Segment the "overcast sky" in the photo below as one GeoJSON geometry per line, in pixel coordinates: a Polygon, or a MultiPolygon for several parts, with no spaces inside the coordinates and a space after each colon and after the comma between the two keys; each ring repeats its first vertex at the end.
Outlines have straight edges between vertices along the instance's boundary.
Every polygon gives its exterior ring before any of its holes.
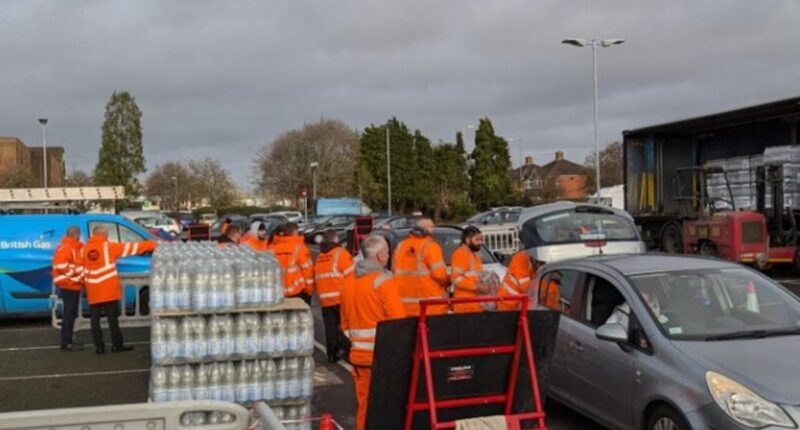
{"type": "Polygon", "coordinates": [[[113,90],[130,90],[143,111],[144,148],[149,168],[160,162],[209,156],[219,159],[240,185],[248,185],[253,154],[283,132],[322,117],[341,119],[359,130],[395,115],[413,128],[419,128],[433,141],[452,141],[455,131],[488,115],[500,135],[515,139],[510,150],[516,165],[518,158],[517,140],[522,139],[523,151],[541,164],[550,160],[557,149],[564,149],[568,158],[581,163],[592,146],[591,50],[559,44],[565,36],[624,37],[626,44],[598,51],[601,143],[621,139],[621,130],[800,95],[800,0],[563,1],[543,0],[261,1],[57,1],[7,0],[0,2],[0,135],[17,136],[30,145],[40,145],[41,133],[36,118],[48,116],[48,144],[65,147],[67,167],[91,170],[96,162],[104,106],[113,90]]]}

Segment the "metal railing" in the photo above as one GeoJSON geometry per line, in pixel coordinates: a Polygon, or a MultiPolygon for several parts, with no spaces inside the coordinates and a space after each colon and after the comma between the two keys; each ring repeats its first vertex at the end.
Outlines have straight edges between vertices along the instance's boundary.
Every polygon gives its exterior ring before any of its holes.
{"type": "MultiPolygon", "coordinates": [[[[132,275],[126,275],[120,274],[120,281],[123,291],[120,303],[119,323],[120,327],[150,327],[149,304],[149,276],[140,274],[132,275]]],[[[50,302],[52,326],[57,329],[61,329],[63,302],[62,298],[57,293],[57,287],[53,285],[50,297],[50,302]]],[[[90,320],[88,306],[84,298],[86,292],[82,290],[80,304],[81,308],[75,323],[75,330],[90,330],[90,320]]],[[[101,322],[102,327],[107,328],[107,319],[103,318],[101,322]]]]}
{"type": "Polygon", "coordinates": [[[520,250],[519,229],[515,226],[499,226],[497,227],[487,226],[480,227],[483,237],[484,243],[492,252],[509,255],[513,254],[520,250]]]}

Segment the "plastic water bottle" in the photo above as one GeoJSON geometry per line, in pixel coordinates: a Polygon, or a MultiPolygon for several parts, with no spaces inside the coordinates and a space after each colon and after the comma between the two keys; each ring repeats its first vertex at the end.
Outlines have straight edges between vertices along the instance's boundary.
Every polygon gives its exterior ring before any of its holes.
{"type": "Polygon", "coordinates": [[[263,373],[261,367],[257,361],[250,361],[246,363],[248,367],[248,371],[250,374],[250,378],[248,382],[248,396],[249,400],[254,401],[260,400],[262,393],[263,373]]]}
{"type": "Polygon", "coordinates": [[[222,364],[218,363],[213,363],[210,368],[208,389],[211,400],[223,400],[222,388],[223,382],[223,369],[222,364]]]}
{"type": "Polygon", "coordinates": [[[232,263],[226,261],[222,264],[220,277],[221,287],[220,296],[221,294],[220,305],[223,309],[232,310],[236,307],[235,294],[235,281],[232,263]]]}
{"type": "Polygon", "coordinates": [[[254,358],[262,349],[261,342],[262,344],[261,327],[261,319],[258,314],[248,315],[248,324],[247,355],[254,358]]]}
{"type": "Polygon", "coordinates": [[[241,314],[236,318],[236,322],[235,353],[238,355],[244,356],[246,353],[248,338],[248,330],[247,315],[241,314]]]}
{"type": "Polygon", "coordinates": [[[236,267],[235,283],[236,291],[235,290],[236,305],[241,307],[249,304],[249,289],[248,274],[246,267],[243,263],[239,263],[236,267]]]}
{"type": "Polygon", "coordinates": [[[195,378],[194,393],[193,399],[197,400],[211,400],[209,387],[210,381],[210,372],[209,365],[202,364],[197,367],[195,378]]]}
{"type": "Polygon", "coordinates": [[[231,356],[235,354],[235,330],[234,319],[230,316],[222,317],[222,347],[224,352],[226,356],[231,356]]]}
{"type": "Polygon", "coordinates": [[[180,357],[181,352],[178,322],[174,319],[170,318],[163,321],[164,326],[166,329],[166,346],[167,354],[166,352],[165,362],[173,362],[180,357]]]}
{"type": "Polygon", "coordinates": [[[260,284],[262,293],[262,299],[265,304],[270,305],[276,303],[276,292],[272,273],[273,269],[268,258],[265,258],[262,268],[261,276],[262,275],[260,284]]]}
{"type": "MultiPolygon", "coordinates": [[[[309,406],[306,403],[298,407],[298,418],[300,419],[309,418],[311,414],[309,406]]],[[[311,423],[308,421],[304,421],[306,422],[296,424],[295,428],[299,430],[311,430],[311,423]]]]}
{"type": "Polygon", "coordinates": [[[287,321],[285,313],[275,313],[273,316],[272,326],[274,331],[273,332],[275,348],[275,353],[283,353],[288,351],[287,321]]]}
{"type": "Polygon", "coordinates": [[[209,274],[208,283],[209,309],[218,310],[222,309],[221,296],[221,285],[219,273],[216,262],[212,260],[208,267],[209,274]]]}
{"type": "Polygon", "coordinates": [[[282,359],[277,362],[275,377],[275,399],[284,400],[288,398],[288,389],[287,366],[286,359],[282,359]]]}
{"type": "Polygon", "coordinates": [[[273,318],[271,314],[267,313],[263,315],[261,322],[261,343],[260,352],[267,354],[274,354],[276,351],[274,332],[273,325],[273,318]]]}
{"type": "Polygon", "coordinates": [[[286,359],[287,374],[288,384],[288,398],[299,398],[301,394],[300,365],[297,358],[290,358],[286,359]]]}
{"type": "Polygon", "coordinates": [[[193,336],[191,323],[191,319],[187,317],[188,318],[182,318],[180,324],[180,339],[177,357],[187,359],[193,359],[194,357],[195,346],[193,336]]]}
{"type": "Polygon", "coordinates": [[[220,359],[224,357],[224,350],[222,346],[222,326],[221,319],[217,316],[213,316],[209,318],[207,329],[207,342],[208,340],[207,352],[209,356],[215,359],[220,359]]]}
{"type": "Polygon", "coordinates": [[[235,397],[236,401],[241,403],[249,400],[248,397],[248,387],[250,376],[245,362],[241,362],[236,365],[235,397]]]}
{"type": "Polygon", "coordinates": [[[250,271],[250,287],[249,291],[250,295],[249,301],[254,304],[263,304],[263,297],[261,277],[262,271],[257,259],[248,260],[248,264],[250,271]]]}
{"type": "Polygon", "coordinates": [[[180,395],[180,400],[192,400],[194,395],[195,375],[194,370],[192,366],[187,364],[182,367],[182,383],[180,395]]]}
{"type": "Polygon", "coordinates": [[[207,265],[201,261],[196,274],[194,282],[194,287],[192,291],[192,306],[194,310],[202,312],[207,310],[209,307],[209,273],[207,265]]]}
{"type": "Polygon", "coordinates": [[[304,353],[308,353],[313,351],[314,345],[313,320],[310,311],[301,311],[299,314],[300,351],[304,353]]]}
{"type": "Polygon", "coordinates": [[[300,334],[299,320],[298,317],[297,312],[290,312],[287,319],[286,331],[287,343],[287,352],[298,352],[300,348],[300,344],[299,340],[300,334]]]}
{"type": "MultiPolygon", "coordinates": [[[[299,417],[299,415],[297,407],[291,406],[286,409],[286,410],[284,419],[289,421],[293,420],[297,420],[299,417]]],[[[291,423],[287,429],[288,430],[297,430],[296,423],[291,423]]]]}
{"type": "Polygon", "coordinates": [[[158,311],[164,308],[164,302],[165,298],[164,296],[165,270],[160,266],[153,263],[152,273],[149,290],[150,292],[150,309],[158,311]]]}
{"type": "Polygon", "coordinates": [[[178,311],[177,293],[178,281],[177,274],[174,268],[168,268],[166,271],[164,283],[164,302],[166,310],[171,311],[178,311]]]}
{"type": "Polygon", "coordinates": [[[270,359],[265,360],[261,360],[262,373],[262,391],[261,398],[268,401],[275,399],[275,385],[276,369],[274,360],[270,359]]]}
{"type": "Polygon", "coordinates": [[[226,401],[231,402],[235,401],[235,392],[236,370],[234,364],[229,362],[223,365],[224,371],[223,375],[222,390],[222,400],[226,401]]]}
{"type": "Polygon", "coordinates": [[[167,355],[166,328],[163,320],[158,319],[154,319],[151,330],[151,353],[154,364],[163,363],[167,355]]]}
{"type": "Polygon", "coordinates": [[[151,399],[155,402],[163,402],[168,400],[168,376],[165,367],[157,366],[152,369],[151,392],[151,399]]]}
{"type": "Polygon", "coordinates": [[[306,398],[310,398],[313,392],[314,374],[314,360],[310,357],[305,357],[303,360],[301,372],[302,377],[301,380],[301,393],[300,397],[306,398]]]}
{"type": "Polygon", "coordinates": [[[192,318],[191,324],[194,337],[194,357],[197,359],[206,357],[208,354],[208,339],[207,334],[206,319],[200,316],[192,318]]]}
{"type": "Polygon", "coordinates": [[[179,270],[178,289],[176,301],[179,309],[182,310],[187,310],[191,309],[191,297],[192,277],[190,272],[191,268],[189,264],[182,264],[179,270]]]}
{"type": "Polygon", "coordinates": [[[175,401],[180,400],[181,392],[183,388],[182,379],[182,370],[180,366],[170,366],[168,374],[168,384],[167,401],[175,401]]]}

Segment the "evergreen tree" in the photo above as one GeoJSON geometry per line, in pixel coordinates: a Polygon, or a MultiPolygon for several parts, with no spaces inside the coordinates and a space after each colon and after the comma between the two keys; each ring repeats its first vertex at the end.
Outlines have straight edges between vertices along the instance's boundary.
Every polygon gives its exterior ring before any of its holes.
{"type": "MultiPolygon", "coordinates": [[[[356,174],[358,181],[357,187],[365,198],[365,202],[374,208],[386,209],[387,205],[386,132],[387,126],[389,130],[390,142],[392,201],[393,212],[402,213],[414,208],[417,203],[416,189],[418,170],[416,166],[417,160],[414,143],[414,137],[409,131],[407,126],[395,118],[391,118],[386,125],[379,126],[371,125],[367,127],[361,137],[356,174]],[[365,192],[370,190],[375,192],[365,192]]],[[[431,143],[427,142],[429,148],[431,143]]]]}
{"type": "Polygon", "coordinates": [[[94,178],[97,185],[118,186],[124,186],[127,198],[139,196],[140,188],[136,175],[145,172],[145,159],[143,154],[141,117],[142,113],[133,97],[126,91],[115,91],[106,105],[98,161],[96,165],[94,178]]]}
{"type": "Polygon", "coordinates": [[[511,164],[507,141],[501,137],[496,135],[491,122],[488,118],[482,118],[476,131],[475,148],[471,154],[470,179],[470,195],[474,204],[480,209],[487,209],[493,206],[505,204],[514,200],[509,172],[511,164]]]}
{"type": "Polygon", "coordinates": [[[474,212],[474,208],[468,199],[466,191],[467,187],[465,167],[463,155],[463,144],[460,149],[458,144],[446,144],[440,144],[433,148],[434,161],[436,166],[434,173],[434,218],[442,220],[460,220],[474,212]]]}
{"type": "Polygon", "coordinates": [[[414,185],[413,202],[412,210],[418,210],[424,212],[428,212],[434,204],[434,186],[437,167],[434,157],[434,153],[429,139],[423,135],[419,130],[415,130],[413,139],[416,162],[413,166],[415,183],[414,185]]]}

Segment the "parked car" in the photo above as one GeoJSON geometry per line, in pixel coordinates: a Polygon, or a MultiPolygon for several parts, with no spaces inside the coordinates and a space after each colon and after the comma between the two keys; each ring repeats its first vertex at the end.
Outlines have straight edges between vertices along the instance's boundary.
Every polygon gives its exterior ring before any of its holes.
{"type": "Polygon", "coordinates": [[[557,281],[560,298],[555,306],[562,313],[554,353],[549,366],[547,390],[548,395],[613,429],[653,430],[796,428],[800,420],[800,365],[795,358],[800,354],[800,300],[771,279],[747,267],[715,259],[664,254],[644,254],[621,256],[601,256],[570,260],[544,265],[537,274],[536,285],[545,285],[552,280],[557,281]]]}
{"type": "Polygon", "coordinates": [[[411,215],[401,215],[399,216],[395,216],[377,217],[374,219],[373,226],[374,229],[396,229],[413,228],[419,216],[411,215]]]}
{"type": "MultiPolygon", "coordinates": [[[[449,268],[452,255],[455,250],[460,246],[461,242],[462,229],[457,226],[437,226],[434,230],[433,235],[434,239],[439,243],[442,248],[445,263],[449,268]]],[[[494,272],[502,279],[505,275],[507,269],[485,245],[481,249],[478,254],[482,262],[484,270],[489,270],[494,272]]],[[[390,246],[390,260],[397,245],[409,235],[410,228],[402,229],[377,229],[372,233],[380,235],[386,239],[390,246]]]]}
{"type": "Polygon", "coordinates": [[[319,217],[311,219],[307,224],[300,228],[300,233],[304,235],[308,243],[318,244],[322,242],[323,232],[327,229],[334,229],[339,235],[339,239],[344,240],[346,230],[359,215],[335,215],[333,216],[319,217]]]}
{"type": "Polygon", "coordinates": [[[550,262],[585,256],[606,254],[625,254],[644,253],[646,249],[632,218],[626,211],[593,204],[562,201],[528,208],[520,213],[518,222],[519,238],[523,246],[533,258],[543,262],[550,262]]]}
{"type": "Polygon", "coordinates": [[[278,224],[287,222],[291,221],[285,216],[273,213],[257,213],[249,216],[251,222],[256,220],[273,222],[278,224]]]}
{"type": "Polygon", "coordinates": [[[304,221],[302,212],[297,211],[279,211],[275,212],[271,212],[269,215],[280,216],[286,218],[289,222],[300,223],[304,221]]]}
{"type": "Polygon", "coordinates": [[[176,218],[181,227],[184,228],[197,223],[197,219],[190,213],[179,213],[176,218]]]}
{"type": "Polygon", "coordinates": [[[243,234],[244,234],[249,230],[250,226],[250,222],[249,217],[241,215],[232,214],[228,214],[220,218],[212,225],[211,230],[211,240],[218,240],[222,235],[220,230],[222,225],[226,219],[230,219],[234,225],[238,226],[243,234]]]}
{"type": "Polygon", "coordinates": [[[466,220],[464,225],[474,225],[480,227],[485,226],[489,226],[512,225],[517,223],[521,211],[517,208],[498,208],[498,209],[482,212],[475,215],[466,220]]]}
{"type": "Polygon", "coordinates": [[[156,213],[140,216],[134,216],[131,220],[144,227],[150,229],[159,229],[167,233],[174,238],[181,234],[182,228],[175,219],[169,217],[163,214],[156,213]]]}
{"type": "Polygon", "coordinates": [[[213,226],[218,220],[218,218],[216,214],[210,213],[204,213],[199,215],[199,223],[207,224],[208,225],[213,226]]]}

